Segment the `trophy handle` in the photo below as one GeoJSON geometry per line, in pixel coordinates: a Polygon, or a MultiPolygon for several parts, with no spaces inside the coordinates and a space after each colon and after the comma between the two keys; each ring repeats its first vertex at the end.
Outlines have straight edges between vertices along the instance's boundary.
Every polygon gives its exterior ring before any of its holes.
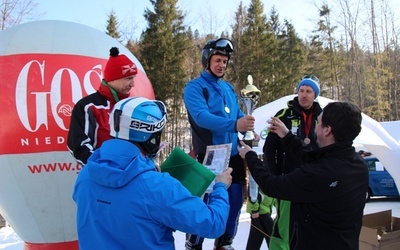
{"type": "Polygon", "coordinates": [[[248,75],[247,79],[249,84],[249,85],[253,85],[253,80],[252,75],[248,75]]]}

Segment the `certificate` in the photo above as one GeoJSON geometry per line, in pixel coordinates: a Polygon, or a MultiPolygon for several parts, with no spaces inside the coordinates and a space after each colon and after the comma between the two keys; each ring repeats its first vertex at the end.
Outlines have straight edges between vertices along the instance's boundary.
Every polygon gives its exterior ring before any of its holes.
{"type": "MultiPolygon", "coordinates": [[[[221,173],[228,168],[232,145],[231,143],[227,144],[213,145],[207,146],[205,157],[203,163],[203,165],[216,175],[220,174],[221,173]]],[[[212,191],[213,186],[215,183],[215,181],[212,181],[212,182],[208,188],[207,188],[206,192],[209,193],[212,191]]]]}

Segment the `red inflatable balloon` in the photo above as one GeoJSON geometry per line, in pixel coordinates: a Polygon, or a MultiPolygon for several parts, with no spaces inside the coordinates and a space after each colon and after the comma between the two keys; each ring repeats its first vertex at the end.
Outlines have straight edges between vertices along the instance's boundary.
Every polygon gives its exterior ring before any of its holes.
{"type": "Polygon", "coordinates": [[[102,72],[109,57],[109,49],[114,46],[136,63],[139,71],[131,94],[154,99],[154,93],[151,84],[138,60],[121,44],[101,31],[79,24],[61,21],[37,21],[16,26],[0,32],[0,76],[1,92],[0,105],[3,109],[0,113],[0,175],[2,179],[0,183],[0,212],[25,243],[25,249],[78,249],[75,217],[76,208],[72,198],[73,186],[80,168],[67,150],[66,141],[72,108],[78,100],[96,90],[102,79],[102,72]]]}

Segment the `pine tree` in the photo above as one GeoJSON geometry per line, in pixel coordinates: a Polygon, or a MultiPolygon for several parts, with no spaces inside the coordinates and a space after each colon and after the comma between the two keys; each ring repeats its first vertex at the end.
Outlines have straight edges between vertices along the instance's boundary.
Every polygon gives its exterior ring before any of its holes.
{"type": "Polygon", "coordinates": [[[169,120],[164,134],[167,141],[171,142],[170,147],[181,146],[187,142],[186,133],[188,133],[187,120],[182,98],[183,89],[188,78],[187,74],[184,70],[186,53],[189,49],[191,44],[188,40],[187,33],[183,24],[184,16],[176,6],[178,0],[149,0],[154,7],[154,12],[147,8],[145,11],[144,16],[148,23],[147,28],[142,34],[140,45],[140,61],[145,69],[154,90],[156,98],[163,101],[166,105],[168,110],[169,120]]]}
{"type": "Polygon", "coordinates": [[[296,86],[302,74],[304,62],[304,52],[302,40],[297,35],[294,27],[288,20],[284,20],[283,24],[280,23],[278,11],[273,6],[270,12],[269,24],[272,30],[274,39],[268,47],[268,54],[271,59],[271,63],[273,66],[272,73],[272,77],[270,80],[266,90],[270,93],[268,101],[274,100],[290,94],[293,94],[296,86]]]}
{"type": "Polygon", "coordinates": [[[270,91],[268,87],[269,82],[273,77],[273,66],[270,54],[273,49],[272,47],[273,43],[273,36],[271,28],[268,23],[266,15],[263,12],[263,5],[261,0],[252,0],[247,12],[246,23],[246,28],[242,38],[242,45],[241,49],[243,58],[243,63],[242,72],[239,72],[240,76],[239,79],[243,88],[247,83],[247,76],[251,74],[254,80],[254,85],[261,90],[261,94],[260,105],[264,104],[267,100],[270,100],[270,91]]]}
{"type": "Polygon", "coordinates": [[[114,38],[119,41],[121,40],[119,40],[121,37],[118,31],[118,22],[115,11],[111,10],[110,14],[108,16],[106,31],[106,34],[114,38]]]}
{"type": "Polygon", "coordinates": [[[247,12],[245,7],[243,5],[241,1],[235,14],[235,23],[233,26],[232,40],[234,43],[234,52],[229,64],[228,73],[230,77],[232,83],[234,83],[237,94],[247,83],[246,78],[243,77],[241,73],[244,69],[244,65],[245,49],[241,50],[244,48],[244,38],[243,36],[247,28],[246,25],[247,12]]]}
{"type": "Polygon", "coordinates": [[[320,19],[318,24],[318,28],[312,40],[311,49],[308,60],[313,72],[315,72],[320,79],[321,94],[331,98],[338,99],[341,95],[342,87],[339,80],[341,69],[340,70],[341,64],[338,59],[338,53],[340,49],[339,43],[335,38],[334,33],[337,27],[331,23],[331,10],[327,4],[323,4],[319,10],[320,19]]]}
{"type": "Polygon", "coordinates": [[[190,44],[190,46],[186,52],[185,59],[186,57],[185,64],[185,68],[184,68],[188,77],[188,81],[193,79],[199,75],[202,69],[201,58],[202,49],[205,43],[206,43],[205,39],[200,38],[197,29],[194,34],[192,33],[191,28],[189,28],[188,33],[188,44],[190,44]]]}
{"type": "Polygon", "coordinates": [[[276,34],[277,44],[275,51],[271,51],[271,55],[275,55],[273,58],[275,59],[273,63],[274,67],[274,71],[273,85],[271,84],[274,88],[271,98],[276,99],[286,95],[293,94],[298,82],[304,74],[308,74],[304,70],[304,46],[301,40],[297,35],[293,25],[288,20],[284,20],[284,25],[277,30],[279,32],[276,34]]]}

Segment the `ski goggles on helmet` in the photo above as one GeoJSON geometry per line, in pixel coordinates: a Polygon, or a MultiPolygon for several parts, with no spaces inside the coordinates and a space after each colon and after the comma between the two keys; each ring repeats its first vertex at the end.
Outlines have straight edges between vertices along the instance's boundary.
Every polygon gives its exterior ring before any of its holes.
{"type": "Polygon", "coordinates": [[[229,40],[224,38],[220,38],[220,39],[214,41],[208,44],[204,47],[204,49],[208,49],[209,48],[217,50],[225,51],[230,53],[234,51],[234,48],[232,42],[229,40]]]}

